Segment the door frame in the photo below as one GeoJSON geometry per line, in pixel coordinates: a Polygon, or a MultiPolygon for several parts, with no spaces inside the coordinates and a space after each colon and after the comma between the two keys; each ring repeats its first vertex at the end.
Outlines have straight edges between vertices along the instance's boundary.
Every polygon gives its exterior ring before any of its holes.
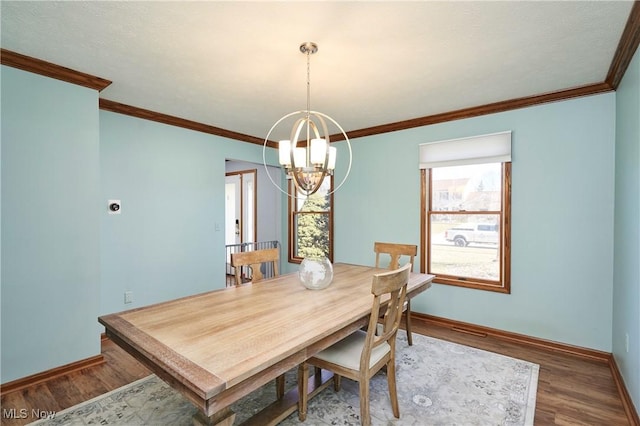
{"type": "MultiPolygon", "coordinates": [[[[245,234],[244,227],[244,216],[245,204],[244,187],[245,175],[253,175],[253,213],[252,211],[253,219],[253,233],[255,241],[259,241],[257,233],[258,228],[257,205],[257,188],[258,184],[257,179],[257,169],[249,169],[245,170],[242,170],[225,173],[225,177],[239,175],[240,181],[240,242],[244,243],[245,234]]],[[[226,224],[226,217],[225,222],[226,224]]]]}

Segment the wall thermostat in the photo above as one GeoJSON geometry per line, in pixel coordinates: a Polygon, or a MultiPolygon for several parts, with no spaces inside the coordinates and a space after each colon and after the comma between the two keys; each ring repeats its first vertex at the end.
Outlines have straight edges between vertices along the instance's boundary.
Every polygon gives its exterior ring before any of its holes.
{"type": "Polygon", "coordinates": [[[120,214],[121,212],[121,201],[119,200],[109,200],[108,203],[108,210],[109,214],[120,214]]]}

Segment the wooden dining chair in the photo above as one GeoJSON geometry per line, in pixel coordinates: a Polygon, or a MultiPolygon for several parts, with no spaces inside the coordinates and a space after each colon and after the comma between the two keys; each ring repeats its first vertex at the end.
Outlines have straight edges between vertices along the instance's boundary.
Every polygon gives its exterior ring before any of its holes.
{"type": "MultiPolygon", "coordinates": [[[[251,283],[262,281],[265,277],[262,271],[263,264],[271,264],[273,272],[273,277],[277,277],[279,274],[278,264],[279,260],[279,248],[274,248],[270,249],[264,249],[251,251],[231,253],[231,263],[235,270],[236,287],[243,284],[242,273],[243,266],[251,268],[251,283]]],[[[285,378],[284,374],[276,378],[276,393],[279,400],[284,396],[285,386],[285,378]]]]}
{"type": "MultiPolygon", "coordinates": [[[[375,261],[375,267],[381,267],[381,255],[385,254],[390,256],[390,261],[388,267],[388,269],[394,270],[400,268],[400,260],[402,256],[408,256],[408,263],[413,264],[415,256],[417,255],[417,245],[376,242],[374,243],[375,261]]],[[[412,338],[411,313],[411,305],[410,299],[407,299],[404,306],[405,318],[405,327],[407,335],[407,340],[409,345],[413,345],[412,338]]]]}
{"type": "Polygon", "coordinates": [[[399,419],[399,409],[396,386],[395,361],[395,350],[396,336],[403,310],[411,264],[408,264],[399,269],[374,275],[372,285],[373,303],[367,331],[359,330],[340,341],[316,354],[299,366],[298,377],[299,407],[299,420],[304,421],[307,415],[309,368],[309,364],[319,368],[330,370],[334,373],[334,389],[340,390],[340,378],[343,376],[359,382],[360,417],[362,425],[370,425],[369,390],[370,379],[381,369],[386,366],[386,371],[392,410],[395,417],[399,419]],[[379,317],[383,318],[381,334],[376,332],[379,317]],[[388,294],[388,304],[381,306],[382,299],[386,300],[388,294]]]}
{"type": "Polygon", "coordinates": [[[235,269],[235,273],[236,285],[240,285],[243,283],[242,274],[243,267],[250,267],[251,271],[251,282],[257,282],[262,280],[265,278],[262,270],[262,265],[267,264],[271,264],[274,277],[279,275],[278,267],[279,257],[279,248],[273,248],[271,249],[264,249],[251,251],[232,253],[231,256],[231,264],[235,269]]]}

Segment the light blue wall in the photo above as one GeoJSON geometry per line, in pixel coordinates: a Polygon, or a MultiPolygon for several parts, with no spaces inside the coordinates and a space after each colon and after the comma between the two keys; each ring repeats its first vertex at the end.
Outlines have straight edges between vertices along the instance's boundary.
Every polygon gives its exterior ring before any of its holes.
{"type": "Polygon", "coordinates": [[[99,266],[99,166],[98,95],[97,91],[1,66],[2,90],[2,152],[1,159],[2,189],[1,330],[1,379],[2,383],[96,355],[100,352],[99,328],[96,319],[99,308],[100,275],[99,266]]]}
{"type": "Polygon", "coordinates": [[[615,164],[616,170],[615,203],[614,284],[613,291],[613,354],[624,378],[626,386],[634,402],[637,412],[640,408],[640,53],[637,51],[617,91],[616,106],[616,149],[615,164]],[[625,335],[629,335],[629,351],[626,350],[625,335]]]}
{"type": "Polygon", "coordinates": [[[216,222],[224,229],[224,167],[226,158],[239,158],[261,164],[263,147],[98,110],[98,92],[2,66],[2,289],[2,340],[1,379],[3,383],[96,355],[100,352],[98,316],[224,286],[224,233],[215,231],[216,222]],[[107,199],[121,199],[123,208],[121,215],[108,215],[107,199]],[[134,303],[124,305],[124,291],[133,291],[134,303]]]}
{"type": "MultiPolygon", "coordinates": [[[[97,316],[224,286],[224,162],[227,158],[262,163],[262,147],[99,110],[95,91],[2,67],[2,383],[99,353],[97,316]],[[106,204],[109,198],[122,199],[122,215],[108,215],[106,204]],[[134,303],[124,305],[124,291],[134,292],[134,303]],[[12,142],[13,132],[18,132],[21,143],[12,142]],[[58,200],[64,200],[65,209],[56,208],[58,200]]],[[[418,144],[425,142],[509,130],[513,131],[513,198],[512,295],[505,295],[438,285],[416,299],[412,306],[416,311],[605,351],[612,351],[614,251],[614,157],[616,94],[610,93],[354,140],[353,174],[335,196],[335,261],[373,264],[372,246],[375,240],[420,243],[418,144]]],[[[616,249],[626,247],[626,240],[616,240],[616,249]]]]}
{"type": "Polygon", "coordinates": [[[575,345],[611,352],[612,317],[615,94],[609,93],[496,114],[374,136],[352,141],[354,156],[353,174],[342,189],[336,193],[335,227],[336,261],[373,264],[373,242],[377,240],[420,244],[420,176],[418,168],[418,144],[426,142],[491,133],[508,130],[513,131],[512,200],[512,293],[507,295],[436,284],[411,303],[415,311],[575,345]]]}
{"type": "Polygon", "coordinates": [[[225,158],[239,158],[262,164],[262,146],[225,139],[215,136],[100,110],[100,152],[102,185],[101,214],[101,313],[106,314],[223,287],[225,286],[224,215],[225,158]],[[108,215],[108,199],[119,199],[122,203],[121,215],[108,215]],[[124,304],[124,291],[133,291],[133,304],[124,304]]]}

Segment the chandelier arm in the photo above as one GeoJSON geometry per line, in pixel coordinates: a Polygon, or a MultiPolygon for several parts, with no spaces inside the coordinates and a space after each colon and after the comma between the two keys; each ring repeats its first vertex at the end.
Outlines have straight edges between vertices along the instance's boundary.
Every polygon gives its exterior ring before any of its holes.
{"type": "MultiPolygon", "coordinates": [[[[314,121],[309,117],[298,118],[292,129],[290,140],[296,143],[290,143],[291,176],[295,185],[298,190],[308,196],[316,192],[321,185],[323,180],[327,173],[326,166],[328,163],[328,148],[325,154],[325,166],[320,171],[314,170],[314,166],[310,164],[310,155],[311,149],[309,136],[307,136],[306,145],[306,164],[302,165],[296,165],[294,154],[302,128],[306,125],[307,133],[312,130],[317,139],[321,137],[318,127],[314,121]],[[319,181],[313,174],[323,172],[319,181]]],[[[316,116],[322,124],[325,134],[328,134],[326,124],[321,117],[316,116]]]]}
{"type": "MultiPolygon", "coordinates": [[[[326,155],[323,167],[318,171],[316,167],[310,162],[310,155],[311,149],[309,137],[307,137],[307,153],[309,157],[308,162],[309,165],[312,170],[308,172],[309,176],[313,175],[314,184],[310,191],[308,187],[306,195],[309,196],[317,192],[321,186],[327,173],[328,159],[328,145],[325,152],[326,155]],[[321,173],[319,178],[314,174],[321,173]]],[[[307,128],[311,127],[313,129],[316,139],[322,137],[318,130],[318,127],[311,117],[312,116],[316,117],[321,124],[324,131],[325,138],[328,139],[328,132],[326,124],[323,118],[308,110],[309,117],[307,125],[307,128]]]]}
{"type": "Polygon", "coordinates": [[[296,168],[295,157],[295,150],[297,147],[297,141],[303,125],[307,119],[304,117],[297,119],[292,128],[290,135],[290,154],[291,168],[294,169],[296,168]]]}
{"type": "Polygon", "coordinates": [[[291,141],[290,145],[291,149],[290,156],[291,154],[291,173],[295,187],[305,194],[309,191],[306,186],[301,177],[300,172],[306,168],[306,164],[304,165],[296,165],[295,162],[294,150],[296,149],[299,136],[303,126],[308,122],[308,118],[299,118],[292,129],[291,137],[291,141]]]}
{"type": "Polygon", "coordinates": [[[330,195],[336,192],[346,181],[350,173],[352,165],[352,149],[350,141],[345,131],[340,124],[335,121],[334,119],[327,115],[316,111],[312,111],[311,113],[321,116],[332,122],[340,131],[344,138],[344,142],[346,142],[349,154],[349,157],[347,171],[344,177],[341,181],[339,185],[337,186],[330,192],[326,195],[330,195]]]}
{"type": "Polygon", "coordinates": [[[308,111],[307,110],[306,131],[306,164],[310,167],[312,167],[311,156],[311,143],[310,145],[311,137],[311,131],[312,129],[317,139],[318,135],[317,128],[308,111]]]}
{"type": "MultiPolygon", "coordinates": [[[[310,119],[309,118],[309,123],[314,133],[315,138],[321,138],[321,134],[319,133],[318,128],[314,121],[310,119]]],[[[309,140],[306,142],[309,143],[309,140]]]]}
{"type": "Polygon", "coordinates": [[[326,142],[325,148],[325,157],[323,171],[326,175],[328,168],[329,161],[330,141],[329,133],[327,127],[326,122],[322,116],[314,112],[314,114],[318,119],[322,127],[324,134],[324,138],[326,142]]]}

